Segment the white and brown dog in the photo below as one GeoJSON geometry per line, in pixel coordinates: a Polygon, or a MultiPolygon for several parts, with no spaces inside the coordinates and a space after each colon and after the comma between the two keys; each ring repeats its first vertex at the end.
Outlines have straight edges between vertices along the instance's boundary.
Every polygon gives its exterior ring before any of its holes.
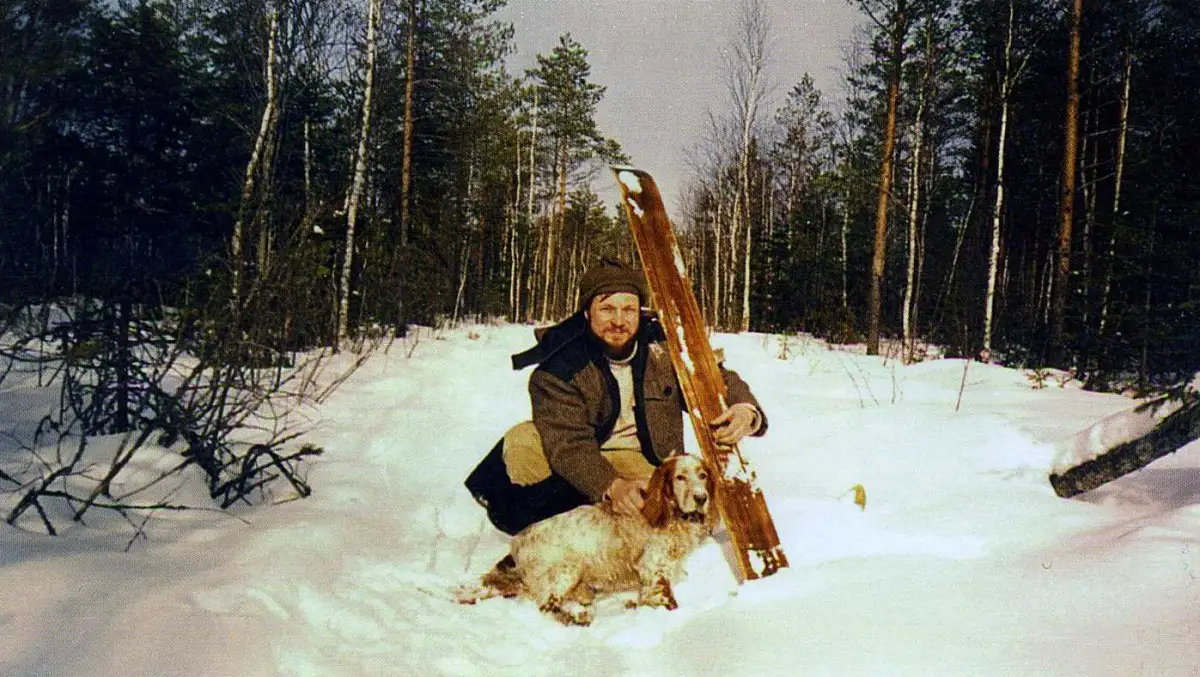
{"type": "Polygon", "coordinates": [[[498,596],[508,597],[527,596],[538,602],[539,608],[565,624],[588,625],[592,619],[590,607],[596,593],[638,590],[638,600],[626,605],[677,608],[671,585],[681,575],[683,559],[710,534],[716,523],[713,479],[705,462],[696,456],[680,455],[669,458],[651,474],[642,515],[615,514],[610,504],[586,505],[534,524],[517,534],[511,542],[510,554],[483,576],[480,586],[460,592],[459,601],[465,603],[498,596]]]}

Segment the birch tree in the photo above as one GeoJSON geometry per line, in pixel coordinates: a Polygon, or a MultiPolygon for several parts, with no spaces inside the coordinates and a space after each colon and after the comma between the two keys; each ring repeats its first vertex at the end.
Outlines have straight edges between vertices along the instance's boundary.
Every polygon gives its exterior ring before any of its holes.
{"type": "Polygon", "coordinates": [[[743,0],[738,20],[736,38],[729,52],[729,89],[737,127],[740,135],[737,161],[738,171],[738,192],[734,210],[734,236],[740,234],[743,240],[741,261],[742,275],[740,331],[748,331],[750,326],[750,299],[752,283],[751,265],[753,250],[752,202],[750,169],[753,137],[759,111],[767,90],[767,52],[771,29],[764,0],[743,0]]]}
{"type": "Polygon", "coordinates": [[[711,326],[725,328],[732,324],[731,298],[733,293],[731,279],[736,267],[735,253],[730,245],[735,240],[736,206],[738,193],[736,173],[737,161],[737,132],[730,120],[709,110],[706,118],[707,128],[698,157],[695,161],[706,213],[701,219],[702,238],[708,245],[703,267],[708,271],[705,288],[707,320],[711,326]]]}
{"type": "Polygon", "coordinates": [[[996,152],[997,162],[991,225],[991,231],[985,299],[984,318],[983,349],[990,353],[993,347],[994,313],[1001,244],[1001,226],[1005,195],[1005,167],[1010,110],[1013,88],[1028,61],[1028,55],[1023,56],[1020,64],[1014,67],[1013,58],[1013,49],[1015,25],[1015,0],[1009,0],[1003,57],[1003,69],[1000,75],[1000,112],[999,133],[996,152]]]}
{"type": "MultiPolygon", "coordinates": [[[[538,89],[533,87],[533,124],[529,131],[529,198],[526,202],[526,226],[533,230],[534,200],[538,191],[538,89]]],[[[528,280],[526,280],[526,287],[529,298],[527,304],[529,308],[526,318],[533,318],[533,294],[528,292],[528,280]]],[[[515,281],[514,284],[521,284],[515,281]]]]}
{"type": "Polygon", "coordinates": [[[250,158],[245,169],[241,192],[241,199],[235,220],[231,239],[232,301],[236,308],[240,297],[243,282],[247,219],[255,193],[256,184],[267,163],[267,156],[274,137],[277,119],[278,96],[276,70],[279,23],[279,10],[273,5],[268,5],[266,20],[268,31],[265,52],[265,78],[266,100],[260,119],[259,129],[250,158]]]}
{"type": "Polygon", "coordinates": [[[921,179],[923,152],[925,145],[925,119],[926,105],[933,79],[935,66],[933,42],[935,19],[932,12],[926,18],[923,33],[925,45],[925,58],[917,84],[917,103],[911,126],[910,136],[911,140],[909,178],[906,256],[905,287],[901,310],[902,314],[902,340],[906,359],[910,359],[915,351],[916,298],[919,281],[918,261],[921,247],[920,227],[921,179]]]}
{"type": "Polygon", "coordinates": [[[1114,159],[1114,182],[1111,209],[1111,229],[1108,247],[1108,264],[1105,269],[1100,307],[1099,334],[1103,338],[1108,327],[1113,281],[1113,270],[1116,264],[1116,255],[1117,239],[1121,217],[1121,198],[1124,179],[1129,123],[1129,111],[1133,65],[1133,50],[1130,46],[1125,52],[1122,79],[1122,90],[1119,107],[1118,139],[1114,159]]]}
{"type": "Polygon", "coordinates": [[[371,122],[372,99],[377,48],[376,32],[380,11],[380,0],[366,0],[367,19],[365,77],[361,125],[352,178],[346,202],[347,229],[339,287],[337,335],[339,342],[349,337],[349,309],[351,294],[351,280],[354,263],[355,241],[359,203],[363,192],[367,165],[371,122]]]}

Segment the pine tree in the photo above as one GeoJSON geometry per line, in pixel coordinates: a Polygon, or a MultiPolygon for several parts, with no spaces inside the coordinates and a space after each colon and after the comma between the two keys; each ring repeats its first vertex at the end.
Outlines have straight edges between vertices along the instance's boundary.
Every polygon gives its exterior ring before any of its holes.
{"type": "MultiPolygon", "coordinates": [[[[908,8],[907,0],[894,0],[894,2],[876,10],[882,10],[883,18],[875,18],[876,25],[888,35],[887,66],[889,71],[887,89],[887,111],[882,132],[883,139],[876,201],[874,251],[869,279],[867,345],[867,352],[872,355],[879,354],[880,346],[882,303],[887,244],[888,212],[892,192],[897,121],[901,81],[905,56],[904,48],[911,19],[908,8]]],[[[864,3],[863,9],[870,14],[872,10],[869,3],[864,3]]]]}
{"type": "Polygon", "coordinates": [[[560,37],[559,43],[548,55],[537,55],[538,66],[527,73],[539,99],[539,124],[544,151],[550,162],[550,171],[538,175],[548,175],[552,182],[552,200],[536,256],[537,276],[542,286],[533,302],[543,322],[569,310],[569,272],[559,267],[558,253],[563,244],[568,189],[575,181],[576,171],[596,168],[592,160],[615,161],[622,159],[619,145],[601,135],[595,120],[596,108],[606,89],[590,81],[591,68],[587,60],[587,50],[568,34],[560,37]]]}

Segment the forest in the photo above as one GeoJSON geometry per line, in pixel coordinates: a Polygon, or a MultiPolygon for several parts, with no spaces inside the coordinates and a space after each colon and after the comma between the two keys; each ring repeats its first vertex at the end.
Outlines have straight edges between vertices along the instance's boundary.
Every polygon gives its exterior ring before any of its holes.
{"type": "Polygon", "coordinates": [[[1197,159],[1193,86],[1197,8],[1176,2],[1025,2],[888,1],[858,2],[869,20],[847,64],[846,100],[834,105],[801,73],[777,110],[760,111],[765,12],[744,11],[726,116],[718,116],[702,148],[708,170],[696,183],[685,223],[713,324],[734,330],[808,331],[840,341],[863,340],[877,353],[881,336],[897,339],[906,359],[918,358],[924,341],[949,347],[952,354],[1021,366],[1045,365],[1066,369],[1092,388],[1146,387],[1191,376],[1198,362],[1196,191],[1187,180],[1197,159]]]}
{"type": "MultiPolygon", "coordinates": [[[[300,368],[337,351],[468,318],[546,324],[571,312],[578,276],[602,254],[635,259],[622,210],[596,195],[611,163],[627,162],[618,129],[600,130],[595,118],[606,87],[592,77],[588,47],[565,33],[522,73],[509,72],[514,28],[496,17],[503,0],[3,0],[0,18],[0,325],[7,361],[65,374],[66,397],[54,425],[107,433],[144,429],[184,438],[225,505],[246,498],[273,472],[308,490],[294,463],[314,448],[282,455],[285,432],[237,453],[230,433],[289,379],[300,394],[316,390],[300,368]]],[[[745,0],[726,44],[725,99],[709,102],[707,133],[691,149],[695,167],[675,223],[701,306],[715,331],[803,332],[912,362],[934,344],[954,355],[1014,366],[1063,369],[1094,390],[1162,391],[1188,383],[1200,362],[1200,131],[1200,4],[1185,0],[854,0],[865,21],[848,49],[843,92],[819,92],[809,75],[768,70],[771,41],[805,39],[771,20],[769,2],[745,0]]],[[[10,521],[51,493],[50,478],[27,493],[10,521]]],[[[76,502],[81,513],[109,490],[106,481],[76,502]]],[[[70,455],[47,476],[79,472],[70,455]]]]}

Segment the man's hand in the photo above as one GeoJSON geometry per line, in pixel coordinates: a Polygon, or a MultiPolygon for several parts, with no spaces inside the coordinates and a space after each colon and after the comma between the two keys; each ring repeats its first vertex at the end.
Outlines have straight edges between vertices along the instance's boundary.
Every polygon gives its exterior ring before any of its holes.
{"type": "Polygon", "coordinates": [[[760,424],[760,415],[755,407],[748,403],[737,403],[727,409],[719,416],[709,423],[715,428],[714,439],[719,445],[732,446],[736,444],[744,437],[757,431],[760,424]]]}
{"type": "Polygon", "coordinates": [[[612,503],[614,511],[619,514],[630,515],[639,514],[644,504],[644,491],[647,485],[647,480],[641,480],[617,478],[612,483],[606,493],[606,498],[612,503]]]}

